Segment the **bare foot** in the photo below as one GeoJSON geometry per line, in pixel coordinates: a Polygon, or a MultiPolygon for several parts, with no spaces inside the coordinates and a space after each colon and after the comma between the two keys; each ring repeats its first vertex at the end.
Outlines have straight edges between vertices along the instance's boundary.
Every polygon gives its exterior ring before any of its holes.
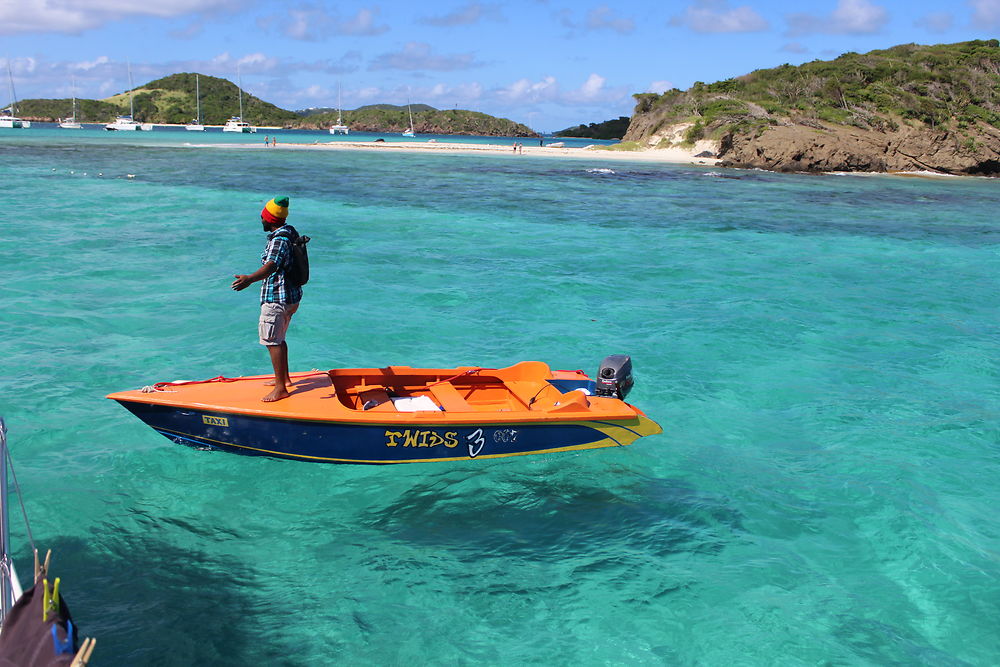
{"type": "MultiPolygon", "coordinates": [[[[285,385],[286,390],[289,392],[293,391],[295,387],[294,383],[290,382],[285,385]]],[[[263,382],[265,386],[272,386],[276,385],[274,379],[263,382]]]]}
{"type": "Polygon", "coordinates": [[[264,402],[272,402],[280,400],[289,396],[289,392],[282,387],[277,387],[260,400],[264,402]]]}

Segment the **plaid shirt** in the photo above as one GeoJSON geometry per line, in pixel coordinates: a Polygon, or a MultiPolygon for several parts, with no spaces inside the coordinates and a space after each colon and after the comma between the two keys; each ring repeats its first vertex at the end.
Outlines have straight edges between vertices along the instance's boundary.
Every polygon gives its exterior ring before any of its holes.
{"type": "Polygon", "coordinates": [[[292,259],[291,248],[291,240],[298,238],[299,234],[291,225],[287,224],[268,234],[268,240],[264,251],[261,256],[261,265],[271,261],[277,266],[277,270],[264,280],[261,287],[261,303],[273,303],[294,304],[299,302],[302,297],[302,287],[286,283],[285,272],[291,264],[292,259]]]}

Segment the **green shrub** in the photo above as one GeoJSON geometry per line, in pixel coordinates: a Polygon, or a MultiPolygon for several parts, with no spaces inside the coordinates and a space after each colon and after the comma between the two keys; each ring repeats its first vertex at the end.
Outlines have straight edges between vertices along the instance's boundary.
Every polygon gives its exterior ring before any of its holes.
{"type": "Polygon", "coordinates": [[[701,120],[697,120],[685,133],[684,138],[684,144],[691,145],[705,136],[705,127],[701,120]]]}

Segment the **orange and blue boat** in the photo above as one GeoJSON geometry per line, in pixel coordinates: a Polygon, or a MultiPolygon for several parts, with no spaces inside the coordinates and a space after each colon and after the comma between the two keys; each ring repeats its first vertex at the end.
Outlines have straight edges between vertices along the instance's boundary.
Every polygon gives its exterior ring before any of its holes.
{"type": "Polygon", "coordinates": [[[286,399],[268,403],[260,401],[272,376],[219,377],[204,381],[159,383],[139,389],[108,394],[158,433],[175,442],[196,447],[314,462],[377,464],[485,459],[629,445],[640,437],[662,432],[658,424],[624,400],[633,383],[631,361],[627,355],[611,355],[605,359],[594,381],[582,371],[551,370],[544,362],[526,361],[501,369],[474,367],[435,369],[395,366],[292,373],[294,389],[286,399]]]}

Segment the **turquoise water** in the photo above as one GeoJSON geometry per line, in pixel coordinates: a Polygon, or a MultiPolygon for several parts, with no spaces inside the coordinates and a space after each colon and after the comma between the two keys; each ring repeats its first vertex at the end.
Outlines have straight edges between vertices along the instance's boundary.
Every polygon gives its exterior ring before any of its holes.
{"type": "Polygon", "coordinates": [[[434,142],[441,143],[487,144],[509,146],[518,143],[530,146],[560,142],[569,147],[582,147],[590,145],[610,145],[618,142],[606,140],[554,137],[548,136],[543,138],[418,134],[414,137],[405,137],[398,133],[352,132],[348,135],[332,135],[326,130],[296,130],[260,128],[256,134],[223,132],[217,127],[208,127],[204,132],[191,132],[180,126],[156,126],[153,131],[107,132],[102,124],[87,123],[79,130],[60,129],[56,124],[33,122],[30,131],[8,132],[4,138],[19,143],[48,144],[52,142],[95,143],[102,145],[126,145],[173,146],[184,145],[193,146],[241,144],[263,146],[265,138],[275,138],[278,144],[295,143],[356,143],[374,142],[379,139],[389,143],[403,142],[412,143],[434,142]]]}
{"type": "MultiPolygon", "coordinates": [[[[7,271],[0,401],[36,544],[54,550],[54,568],[83,633],[98,638],[95,664],[881,664],[988,665],[1000,654],[1000,518],[1000,404],[997,312],[1000,184],[990,180],[787,175],[586,159],[193,148],[160,139],[154,144],[40,133],[0,136],[7,232],[0,256],[7,271]],[[631,353],[638,381],[629,399],[663,425],[665,432],[620,449],[460,463],[374,467],[307,464],[195,450],[169,443],[103,395],[160,381],[267,372],[270,364],[256,340],[256,291],[231,292],[231,276],[255,268],[264,239],[257,218],[264,201],[278,192],[291,196],[291,221],[311,242],[312,278],[290,334],[291,367],[505,365],[528,358],[593,372],[606,353],[631,353]]],[[[14,513],[15,559],[23,574],[31,569],[25,529],[14,513]]]]}

